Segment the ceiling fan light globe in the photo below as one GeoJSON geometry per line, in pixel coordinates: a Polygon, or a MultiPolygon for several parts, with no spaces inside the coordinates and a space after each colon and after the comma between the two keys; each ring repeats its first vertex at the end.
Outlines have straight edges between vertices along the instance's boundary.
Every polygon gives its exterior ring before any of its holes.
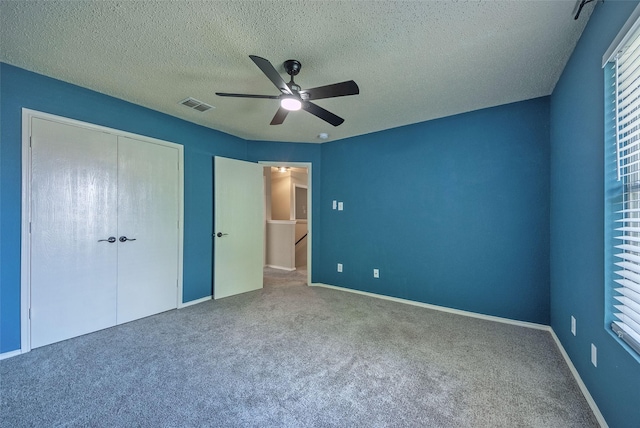
{"type": "Polygon", "coordinates": [[[284,109],[291,111],[296,111],[301,109],[302,105],[301,101],[297,99],[293,98],[283,98],[281,101],[281,107],[284,109]]]}

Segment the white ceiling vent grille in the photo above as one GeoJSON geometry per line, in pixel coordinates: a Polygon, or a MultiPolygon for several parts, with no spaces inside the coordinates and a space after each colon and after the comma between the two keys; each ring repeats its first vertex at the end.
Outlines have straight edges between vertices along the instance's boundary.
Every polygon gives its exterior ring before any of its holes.
{"type": "Polygon", "coordinates": [[[210,105],[193,98],[189,97],[179,103],[185,106],[196,110],[202,112],[203,112],[207,111],[215,107],[210,105]]]}

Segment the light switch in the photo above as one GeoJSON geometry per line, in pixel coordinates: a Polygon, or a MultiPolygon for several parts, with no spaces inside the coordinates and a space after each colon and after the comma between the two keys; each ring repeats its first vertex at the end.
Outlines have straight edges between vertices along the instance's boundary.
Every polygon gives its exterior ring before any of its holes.
{"type": "Polygon", "coordinates": [[[342,211],[344,207],[343,202],[338,202],[338,210],[341,211],[342,211]]]}
{"type": "Polygon", "coordinates": [[[333,200],[332,205],[332,209],[335,210],[337,209],[337,201],[335,200],[333,200]]]}

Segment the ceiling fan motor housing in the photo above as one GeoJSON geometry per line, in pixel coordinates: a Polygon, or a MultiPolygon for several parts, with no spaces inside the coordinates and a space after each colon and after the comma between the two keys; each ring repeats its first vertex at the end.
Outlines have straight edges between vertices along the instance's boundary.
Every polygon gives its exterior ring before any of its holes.
{"type": "Polygon", "coordinates": [[[290,76],[294,76],[298,74],[301,68],[301,64],[298,60],[289,59],[284,62],[284,66],[285,70],[290,76]]]}

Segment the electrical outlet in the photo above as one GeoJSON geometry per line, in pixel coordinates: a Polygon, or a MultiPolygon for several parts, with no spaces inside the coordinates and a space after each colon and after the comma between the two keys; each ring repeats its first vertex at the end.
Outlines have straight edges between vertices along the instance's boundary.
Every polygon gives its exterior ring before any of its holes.
{"type": "Polygon", "coordinates": [[[373,269],[373,277],[375,278],[379,278],[379,269],[373,269]]]}
{"type": "Polygon", "coordinates": [[[571,316],[571,332],[575,337],[576,335],[576,320],[574,316],[571,316]]]}
{"type": "Polygon", "coordinates": [[[339,263],[337,265],[337,272],[343,272],[343,264],[339,263]]]}
{"type": "Polygon", "coordinates": [[[591,347],[591,361],[595,368],[596,366],[597,368],[597,349],[596,347],[592,342],[591,347]]]}

